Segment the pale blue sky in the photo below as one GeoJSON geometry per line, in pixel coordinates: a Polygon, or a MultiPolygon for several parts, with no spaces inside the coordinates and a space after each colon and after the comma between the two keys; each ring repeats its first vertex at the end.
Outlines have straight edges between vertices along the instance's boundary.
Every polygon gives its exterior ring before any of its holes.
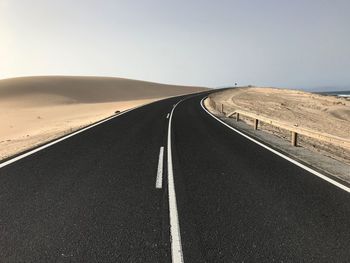
{"type": "Polygon", "coordinates": [[[96,75],[132,78],[166,83],[215,86],[225,86],[233,83],[277,86],[299,88],[327,87],[341,89],[350,87],[350,0],[259,0],[204,1],[182,0],[173,1],[161,0],[125,1],[115,0],[105,1],[99,0],[0,0],[0,78],[34,75],[96,75]]]}

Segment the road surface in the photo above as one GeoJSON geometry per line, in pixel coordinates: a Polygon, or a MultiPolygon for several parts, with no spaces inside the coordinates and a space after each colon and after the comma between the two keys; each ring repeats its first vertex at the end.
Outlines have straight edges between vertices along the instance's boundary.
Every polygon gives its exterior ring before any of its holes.
{"type": "Polygon", "coordinates": [[[10,163],[0,165],[0,262],[270,262],[350,262],[350,194],[337,187],[260,146],[221,124],[202,109],[200,102],[205,94],[167,99],[135,109],[10,163]]]}

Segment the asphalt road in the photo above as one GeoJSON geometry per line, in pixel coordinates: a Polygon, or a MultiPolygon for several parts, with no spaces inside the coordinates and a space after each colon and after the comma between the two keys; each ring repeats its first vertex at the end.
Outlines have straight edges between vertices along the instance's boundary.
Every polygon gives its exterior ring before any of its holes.
{"type": "Polygon", "coordinates": [[[350,194],[267,150],[229,129],[207,114],[199,105],[203,95],[167,99],[133,110],[12,163],[0,168],[0,262],[173,262],[177,261],[192,262],[350,262],[350,194]],[[161,188],[156,188],[158,167],[162,166],[161,183],[161,188]],[[159,163],[160,147],[164,147],[164,158],[159,163]],[[171,120],[171,133],[168,139],[169,120],[171,120]],[[173,105],[185,98],[173,111],[173,105]]]}

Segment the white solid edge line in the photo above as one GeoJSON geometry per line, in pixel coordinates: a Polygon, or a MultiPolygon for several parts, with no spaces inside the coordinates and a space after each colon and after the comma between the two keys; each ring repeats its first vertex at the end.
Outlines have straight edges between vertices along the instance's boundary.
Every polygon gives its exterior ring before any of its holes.
{"type": "Polygon", "coordinates": [[[164,146],[160,147],[159,157],[158,164],[157,172],[156,183],[156,187],[157,189],[161,189],[162,188],[163,168],[163,160],[164,146]]]}
{"type": "Polygon", "coordinates": [[[27,152],[18,156],[1,163],[0,164],[0,168],[2,168],[21,159],[33,154],[39,151],[49,147],[68,138],[85,131],[96,126],[112,119],[120,116],[131,111],[160,101],[173,98],[187,95],[196,94],[196,91],[195,93],[183,94],[176,95],[167,97],[161,100],[157,100],[126,110],[117,115],[109,117],[103,120],[84,128],[53,141],[49,143],[43,145],[27,152]]]}
{"type": "Polygon", "coordinates": [[[179,223],[177,207],[176,195],[175,190],[173,170],[172,156],[171,143],[171,131],[172,119],[173,113],[176,107],[181,101],[175,104],[170,114],[169,122],[168,127],[167,150],[168,177],[168,192],[169,206],[170,228],[171,251],[172,257],[172,263],[183,263],[183,255],[181,241],[181,237],[179,223]]]}
{"type": "Polygon", "coordinates": [[[232,127],[215,116],[206,109],[203,104],[204,100],[208,97],[204,97],[200,102],[201,106],[208,114],[221,123],[232,130],[248,139],[261,146],[279,156],[294,164],[311,173],[334,185],[343,190],[349,193],[350,193],[350,188],[328,177],[297,161],[279,152],[260,142],[247,135],[236,129],[232,127]]]}
{"type": "Polygon", "coordinates": [[[133,108],[128,110],[127,110],[117,115],[112,116],[105,119],[89,126],[81,129],[75,132],[69,134],[65,136],[46,144],[27,152],[11,159],[2,163],[0,163],[0,168],[4,167],[10,164],[19,160],[35,153],[51,146],[57,143],[67,139],[75,135],[85,131],[103,123],[120,116],[126,113],[135,109],[137,108],[133,108]]]}

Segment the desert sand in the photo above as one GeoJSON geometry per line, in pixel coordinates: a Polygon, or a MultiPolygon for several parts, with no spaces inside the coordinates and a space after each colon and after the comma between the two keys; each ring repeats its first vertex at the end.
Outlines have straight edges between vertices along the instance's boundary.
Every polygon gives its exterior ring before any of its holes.
{"type": "Polygon", "coordinates": [[[202,91],[206,88],[168,85],[119,78],[97,77],[42,76],[44,77],[25,77],[0,80],[0,159],[5,159],[11,156],[78,129],[110,116],[117,111],[121,111],[171,96],[202,91]]]}
{"type": "MultiPolygon", "coordinates": [[[[228,113],[237,110],[242,110],[261,115],[287,124],[321,132],[350,140],[350,100],[346,98],[341,98],[333,96],[320,95],[297,90],[255,87],[245,87],[243,88],[232,89],[216,93],[210,95],[210,98],[218,105],[224,104],[224,112],[228,113]]],[[[345,149],[302,136],[300,136],[299,145],[349,164],[350,162],[350,154],[349,150],[345,149]]],[[[291,133],[267,124],[261,124],[260,129],[267,131],[281,137],[289,140],[291,133]]],[[[250,123],[253,121],[243,117],[243,121],[250,123]]]]}

